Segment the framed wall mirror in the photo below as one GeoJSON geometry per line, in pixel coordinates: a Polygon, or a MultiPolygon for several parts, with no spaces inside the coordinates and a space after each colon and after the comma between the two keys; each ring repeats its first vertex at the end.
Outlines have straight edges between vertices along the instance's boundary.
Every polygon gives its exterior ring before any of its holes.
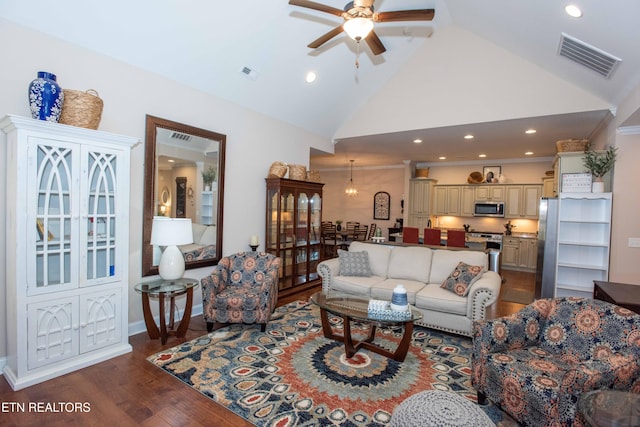
{"type": "Polygon", "coordinates": [[[142,275],[146,276],[158,274],[158,267],[162,253],[162,248],[150,244],[153,216],[183,217],[192,219],[193,244],[179,246],[185,258],[186,269],[196,268],[216,264],[222,255],[224,179],[226,135],[148,115],[146,121],[143,224],[142,261],[142,275]],[[187,192],[180,192],[179,188],[187,188],[187,192]]]}

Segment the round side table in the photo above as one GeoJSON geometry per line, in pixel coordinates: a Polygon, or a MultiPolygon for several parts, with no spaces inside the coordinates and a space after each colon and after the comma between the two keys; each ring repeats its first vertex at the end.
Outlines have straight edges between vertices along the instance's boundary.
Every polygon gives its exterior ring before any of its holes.
{"type": "Polygon", "coordinates": [[[179,338],[184,338],[186,334],[190,320],[193,300],[193,289],[198,286],[199,280],[188,278],[182,278],[174,280],[165,280],[161,279],[149,282],[139,283],[135,286],[135,290],[142,295],[142,301],[144,318],[148,334],[151,339],[155,339],[160,338],[162,345],[166,343],[167,339],[170,334],[175,335],[179,338]],[[175,297],[179,296],[186,293],[186,302],[183,315],[178,328],[174,330],[175,297]],[[150,297],[157,297],[159,302],[160,329],[154,320],[150,306],[150,297]],[[170,314],[169,325],[167,325],[164,306],[165,298],[170,298],[170,314]]]}

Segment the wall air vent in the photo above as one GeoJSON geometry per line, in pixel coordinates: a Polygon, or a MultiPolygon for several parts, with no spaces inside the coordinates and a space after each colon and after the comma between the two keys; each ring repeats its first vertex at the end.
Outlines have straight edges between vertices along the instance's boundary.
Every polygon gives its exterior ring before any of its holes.
{"type": "Polygon", "coordinates": [[[258,76],[258,72],[246,66],[243,66],[240,70],[241,73],[253,80],[256,80],[258,76]]]}
{"type": "Polygon", "coordinates": [[[191,135],[186,134],[178,132],[173,132],[170,137],[172,139],[189,142],[191,139],[191,135]]]}
{"type": "Polygon", "coordinates": [[[597,73],[606,78],[609,78],[622,60],[616,57],[566,34],[562,33],[559,47],[558,54],[567,58],[597,73]]]}

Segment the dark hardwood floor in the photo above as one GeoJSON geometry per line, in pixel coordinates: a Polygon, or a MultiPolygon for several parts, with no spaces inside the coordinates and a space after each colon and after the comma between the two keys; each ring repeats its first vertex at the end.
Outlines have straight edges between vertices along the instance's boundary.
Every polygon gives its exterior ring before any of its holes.
{"type": "MultiPolygon", "coordinates": [[[[4,379],[0,380],[0,426],[31,426],[35,425],[58,426],[108,426],[112,427],[131,426],[201,426],[234,427],[253,426],[251,424],[146,361],[146,357],[164,348],[169,348],[181,342],[172,336],[163,347],[158,340],[150,340],[145,332],[130,337],[133,352],[87,368],[14,392],[4,379]],[[89,403],[83,407],[86,412],[61,412],[67,402],[76,403],[89,403]],[[37,405],[37,401],[49,406],[38,406],[30,411],[30,405],[37,405]],[[24,413],[19,409],[20,404],[24,406],[24,413]]],[[[505,282],[503,286],[526,288],[533,287],[534,274],[504,270],[503,275],[505,282]]],[[[503,316],[519,310],[523,304],[500,301],[487,312],[487,318],[503,316]]],[[[206,327],[200,315],[192,318],[185,340],[190,340],[206,333],[206,327]]],[[[280,305],[299,299],[306,299],[315,290],[309,290],[303,294],[281,298],[280,305]]]]}

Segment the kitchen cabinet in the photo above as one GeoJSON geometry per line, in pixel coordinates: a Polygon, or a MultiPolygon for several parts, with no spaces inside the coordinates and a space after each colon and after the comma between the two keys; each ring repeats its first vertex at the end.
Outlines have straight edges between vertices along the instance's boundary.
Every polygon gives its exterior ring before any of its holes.
{"type": "Polygon", "coordinates": [[[475,193],[475,188],[472,186],[461,186],[460,205],[460,216],[465,217],[474,217],[475,193]]]}
{"type": "Polygon", "coordinates": [[[13,389],[17,390],[131,351],[128,341],[128,317],[130,151],[140,139],[77,127],[7,115],[0,123],[7,154],[5,159],[7,211],[6,244],[15,249],[6,253],[5,281],[7,288],[6,302],[7,360],[3,374],[13,389]]]}
{"type": "Polygon", "coordinates": [[[320,236],[321,232],[322,192],[324,184],[280,178],[266,178],[267,183],[265,251],[281,258],[281,265],[279,285],[279,296],[285,296],[315,285],[321,281],[316,270],[322,253],[320,236]]]}
{"type": "Polygon", "coordinates": [[[475,187],[475,202],[483,202],[487,201],[496,202],[505,201],[505,185],[487,184],[481,184],[475,187]]]}
{"type": "Polygon", "coordinates": [[[536,269],[537,259],[537,239],[533,238],[523,238],[515,236],[506,236],[503,238],[502,253],[502,264],[503,268],[521,270],[533,271],[536,269]]]}
{"type": "Polygon", "coordinates": [[[557,194],[555,190],[554,183],[554,176],[549,176],[542,178],[542,197],[552,198],[553,197],[557,197],[557,194]]]}
{"type": "Polygon", "coordinates": [[[592,297],[594,281],[608,281],[610,249],[612,193],[559,193],[559,215],[557,244],[556,297],[573,296],[592,297]]]}
{"type": "Polygon", "coordinates": [[[503,238],[502,249],[502,264],[503,268],[510,267],[518,267],[519,261],[519,251],[520,239],[516,237],[506,236],[503,238]]]}
{"type": "Polygon", "coordinates": [[[421,229],[426,227],[430,218],[432,206],[433,188],[437,181],[433,179],[411,179],[409,183],[409,194],[408,207],[409,213],[407,226],[414,227],[421,229]]]}
{"type": "Polygon", "coordinates": [[[434,208],[431,212],[435,215],[460,215],[461,186],[439,185],[434,186],[434,208]]]}
{"type": "Polygon", "coordinates": [[[533,219],[537,219],[539,214],[538,210],[541,194],[542,186],[537,184],[531,184],[529,185],[510,185],[506,186],[505,218],[533,219]]]}
{"type": "Polygon", "coordinates": [[[537,239],[533,238],[520,238],[519,246],[519,267],[529,270],[535,270],[537,263],[537,239]]]}

